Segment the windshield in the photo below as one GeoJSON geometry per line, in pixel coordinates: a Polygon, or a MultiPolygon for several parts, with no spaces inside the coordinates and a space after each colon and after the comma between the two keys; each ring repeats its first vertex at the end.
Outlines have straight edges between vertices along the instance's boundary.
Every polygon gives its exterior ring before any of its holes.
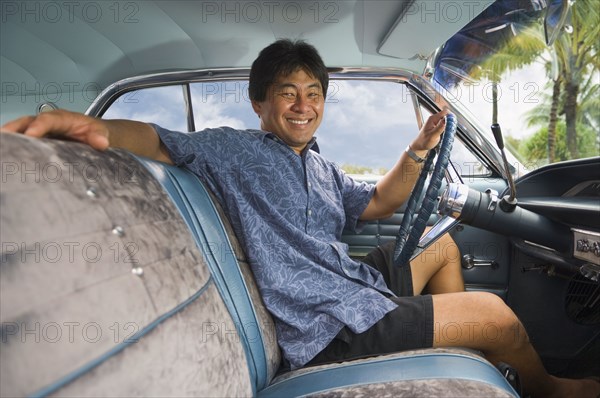
{"type": "Polygon", "coordinates": [[[491,137],[491,124],[500,123],[508,148],[529,171],[549,163],[599,155],[600,137],[598,133],[600,125],[599,86],[597,51],[599,13],[590,1],[577,1],[570,10],[568,25],[550,48],[546,45],[544,23],[550,5],[549,19],[556,19],[556,8],[563,4],[560,0],[548,1],[531,1],[501,0],[493,4],[449,40],[441,50],[435,61],[434,84],[442,86],[448,96],[477,121],[482,131],[491,137]]]}

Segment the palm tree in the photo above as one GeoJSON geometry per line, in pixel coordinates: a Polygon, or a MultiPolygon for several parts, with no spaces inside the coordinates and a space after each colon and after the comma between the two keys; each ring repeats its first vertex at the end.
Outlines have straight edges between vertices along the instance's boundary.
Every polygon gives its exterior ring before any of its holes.
{"type": "MultiPolygon", "coordinates": [[[[551,51],[549,60],[546,60],[545,65],[546,74],[552,78],[552,94],[550,100],[550,107],[547,113],[548,117],[547,126],[548,126],[547,137],[547,146],[548,162],[552,163],[556,161],[556,132],[559,110],[559,104],[563,90],[564,80],[562,72],[565,68],[564,62],[566,57],[564,53],[566,46],[566,35],[561,35],[555,42],[551,51]]],[[[528,124],[531,128],[531,123],[528,124]]]]}
{"type": "MultiPolygon", "coordinates": [[[[600,8],[597,0],[577,0],[571,11],[572,15],[572,33],[560,35],[554,44],[555,63],[558,67],[558,76],[552,79],[552,95],[549,99],[545,121],[548,131],[548,157],[550,162],[555,161],[556,145],[556,129],[560,114],[565,114],[568,146],[571,158],[578,158],[577,125],[582,125],[582,117],[590,119],[583,123],[600,129],[600,116],[598,112],[600,101],[598,97],[600,89],[593,79],[598,79],[598,71],[600,71],[600,8]]],[[[475,79],[486,79],[492,83],[492,123],[498,123],[498,86],[504,73],[521,68],[533,62],[548,49],[538,27],[534,25],[528,27],[505,44],[502,50],[497,52],[469,74],[475,79]]],[[[521,28],[518,24],[509,23],[499,29],[509,29],[513,30],[521,28]]],[[[543,104],[535,112],[538,119],[543,104]]],[[[552,68],[547,67],[548,76],[552,76],[552,68]]]]}
{"type": "MultiPolygon", "coordinates": [[[[600,122],[597,109],[600,104],[598,97],[600,90],[594,81],[600,68],[600,12],[597,6],[599,0],[578,0],[572,8],[572,25],[573,31],[569,34],[562,34],[554,44],[554,51],[558,68],[558,77],[553,81],[552,94],[546,120],[548,128],[548,155],[550,163],[555,160],[556,137],[556,127],[559,113],[565,113],[568,148],[572,158],[578,158],[577,125],[582,123],[582,114],[589,119],[588,124],[600,128],[600,122]],[[559,105],[563,101],[562,112],[559,105]]],[[[501,53],[490,58],[483,66],[482,76],[488,78],[493,84],[493,92],[503,73],[519,68],[532,62],[540,56],[546,48],[538,30],[533,26],[510,40],[501,53]]],[[[496,98],[493,98],[493,123],[497,122],[497,107],[496,98]]],[[[546,67],[547,72],[550,77],[552,68],[546,67]]],[[[540,108],[534,112],[539,116],[540,108]]]]}
{"type": "MultiPolygon", "coordinates": [[[[593,81],[594,76],[589,76],[585,84],[582,85],[578,103],[578,114],[577,124],[583,126],[596,130],[600,130],[600,84],[593,81]]],[[[538,104],[525,114],[525,120],[528,127],[543,127],[548,125],[551,121],[550,115],[553,104],[555,80],[547,84],[539,95],[540,100],[538,104]]],[[[564,90],[560,90],[560,95],[556,103],[557,113],[556,117],[559,119],[565,115],[564,106],[564,90]]],[[[599,79],[598,73],[594,78],[599,79]]]]}
{"type": "Polygon", "coordinates": [[[586,78],[592,78],[600,69],[599,51],[600,47],[600,13],[597,0],[579,0],[573,4],[571,21],[573,32],[565,36],[567,40],[557,41],[558,47],[564,47],[558,55],[565,58],[559,63],[564,69],[560,72],[564,78],[565,101],[564,106],[565,110],[567,145],[572,158],[578,158],[577,136],[578,105],[577,101],[583,84],[589,84],[590,80],[586,83],[586,78]]]}
{"type": "MultiPolygon", "coordinates": [[[[545,60],[546,72],[550,77],[555,63],[558,68],[559,72],[552,82],[552,97],[542,93],[542,102],[526,114],[526,120],[529,127],[537,126],[547,126],[548,130],[547,137],[548,159],[550,164],[556,160],[556,128],[560,115],[567,117],[566,104],[567,93],[564,89],[565,82],[568,75],[570,66],[568,62],[573,53],[570,51],[571,39],[568,34],[563,34],[554,44],[554,62],[551,58],[545,60]]],[[[592,62],[588,68],[587,75],[583,75],[584,82],[579,83],[575,117],[575,125],[597,131],[600,127],[600,97],[599,70],[596,59],[596,67],[592,62]]],[[[571,159],[579,156],[579,146],[577,142],[577,134],[575,139],[567,139],[568,143],[567,147],[571,154],[571,159]],[[575,149],[572,148],[575,142],[575,149]]],[[[550,88],[549,84],[546,89],[550,88]]]]}
{"type": "MultiPolygon", "coordinates": [[[[508,71],[513,71],[521,68],[533,62],[547,48],[538,29],[534,27],[528,27],[508,41],[503,48],[483,63],[476,78],[487,78],[492,84],[492,123],[498,123],[498,85],[501,81],[501,76],[508,71]]],[[[513,27],[506,27],[509,29],[516,29],[513,27]]]]}
{"type": "Polygon", "coordinates": [[[558,119],[559,105],[564,84],[564,79],[562,71],[564,71],[566,58],[565,50],[568,46],[567,36],[563,34],[559,36],[553,45],[550,62],[546,62],[546,74],[552,77],[552,91],[551,104],[549,112],[547,147],[548,151],[548,160],[551,164],[556,161],[556,131],[558,119]],[[558,69],[555,73],[555,68],[558,69]]]}
{"type": "Polygon", "coordinates": [[[560,97],[562,84],[562,79],[563,78],[559,77],[553,81],[553,87],[549,117],[548,130],[547,145],[548,159],[549,163],[554,163],[556,160],[556,129],[558,118],[558,105],[560,97]]]}

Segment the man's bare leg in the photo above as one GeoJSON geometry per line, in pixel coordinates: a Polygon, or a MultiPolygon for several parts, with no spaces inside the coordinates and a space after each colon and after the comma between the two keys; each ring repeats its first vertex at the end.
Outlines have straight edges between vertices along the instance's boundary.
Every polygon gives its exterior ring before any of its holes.
{"type": "Polygon", "coordinates": [[[514,367],[519,373],[525,390],[534,397],[597,397],[600,393],[600,383],[590,380],[581,380],[561,379],[548,374],[528,338],[526,331],[514,313],[498,296],[483,292],[438,294],[432,297],[434,309],[434,347],[465,347],[480,350],[492,364],[504,362],[514,367]]]}
{"type": "Polygon", "coordinates": [[[464,291],[464,281],[462,275],[460,260],[460,253],[456,244],[448,234],[445,234],[410,263],[413,282],[413,288],[415,296],[419,294],[426,288],[428,294],[438,294],[464,291]]]}

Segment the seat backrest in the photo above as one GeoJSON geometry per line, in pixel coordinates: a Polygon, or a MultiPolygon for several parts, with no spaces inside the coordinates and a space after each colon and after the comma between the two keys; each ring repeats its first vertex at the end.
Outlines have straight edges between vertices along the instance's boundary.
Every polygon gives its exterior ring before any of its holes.
{"type": "Polygon", "coordinates": [[[247,259],[226,215],[221,206],[213,195],[211,196],[220,216],[239,265],[239,268],[243,276],[252,305],[256,312],[259,329],[254,331],[254,336],[250,335],[247,338],[258,338],[257,332],[262,334],[261,338],[263,342],[265,353],[266,366],[265,373],[261,378],[265,381],[260,384],[260,389],[267,386],[279,371],[281,364],[281,352],[277,340],[274,322],[270,312],[266,309],[247,259]]]}
{"type": "Polygon", "coordinates": [[[172,197],[182,213],[199,246],[205,248],[205,252],[209,253],[208,263],[220,293],[229,309],[249,359],[250,374],[256,391],[265,388],[276,374],[281,362],[281,354],[276,339],[273,319],[264,305],[244,253],[227,218],[220,205],[197,177],[187,170],[141,158],[139,160],[154,174],[172,197]]]}
{"type": "Polygon", "coordinates": [[[124,151],[112,150],[102,153],[83,145],[54,140],[35,140],[19,135],[3,135],[0,156],[2,165],[1,216],[2,255],[0,265],[0,396],[41,396],[50,394],[78,396],[248,396],[255,393],[244,337],[239,331],[210,266],[212,253],[198,244],[180,210],[185,201],[169,196],[155,177],[134,158],[124,151]]]}

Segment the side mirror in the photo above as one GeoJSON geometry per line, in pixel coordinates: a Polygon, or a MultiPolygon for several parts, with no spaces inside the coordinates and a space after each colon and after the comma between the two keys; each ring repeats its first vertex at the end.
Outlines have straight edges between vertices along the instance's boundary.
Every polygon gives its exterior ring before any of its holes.
{"type": "Polygon", "coordinates": [[[554,43],[564,28],[572,2],[571,0],[551,0],[546,9],[546,14],[544,20],[544,30],[546,43],[549,47],[554,43]]]}

